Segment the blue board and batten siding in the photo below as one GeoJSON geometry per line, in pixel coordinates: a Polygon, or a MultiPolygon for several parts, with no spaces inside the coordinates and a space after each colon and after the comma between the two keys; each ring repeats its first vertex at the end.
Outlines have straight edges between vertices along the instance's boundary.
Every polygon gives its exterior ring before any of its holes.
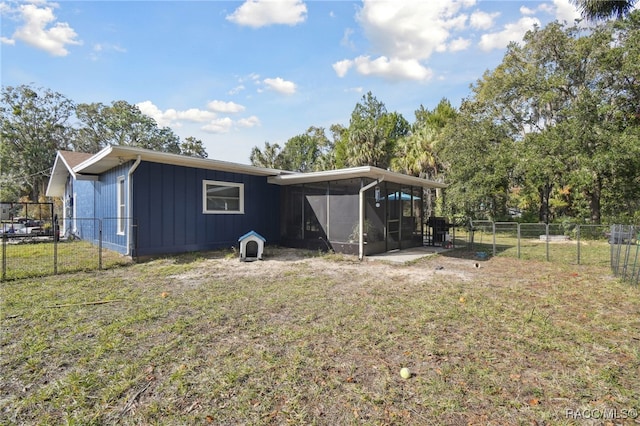
{"type": "MultiPolygon", "coordinates": [[[[102,230],[102,247],[125,254],[127,253],[127,238],[126,233],[130,230],[129,221],[124,222],[127,224],[125,234],[117,234],[118,206],[118,180],[124,176],[126,184],[127,175],[132,163],[126,163],[100,175],[98,181],[78,180],[74,181],[73,186],[76,218],[71,220],[74,234],[81,239],[98,243],[100,226],[102,230]]],[[[125,191],[128,187],[125,183],[125,191]]],[[[125,192],[125,201],[127,196],[125,192]]]]}
{"type": "Polygon", "coordinates": [[[96,216],[102,220],[102,231],[103,247],[109,249],[128,255],[127,244],[127,233],[131,232],[133,221],[125,217],[125,232],[122,234],[118,234],[118,183],[120,179],[124,178],[125,182],[124,187],[125,191],[124,196],[126,202],[128,199],[128,173],[131,167],[132,163],[125,163],[102,174],[96,184],[96,200],[95,204],[96,216]]]}
{"type": "MultiPolygon", "coordinates": [[[[268,183],[266,177],[156,163],[142,162],[133,174],[133,214],[135,221],[134,255],[142,256],[214,249],[237,246],[238,237],[249,231],[253,230],[264,236],[270,244],[278,244],[280,235],[279,228],[279,187],[268,183]],[[244,214],[203,214],[203,182],[206,180],[240,183],[244,184],[244,214]]],[[[111,197],[105,197],[102,193],[101,200],[113,200],[115,209],[116,193],[111,197]]]]}

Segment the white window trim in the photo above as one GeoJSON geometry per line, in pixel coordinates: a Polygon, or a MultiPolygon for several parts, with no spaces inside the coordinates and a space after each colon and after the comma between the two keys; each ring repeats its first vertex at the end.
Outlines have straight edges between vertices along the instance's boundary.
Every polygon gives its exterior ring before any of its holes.
{"type": "Polygon", "coordinates": [[[125,195],[126,197],[125,180],[125,176],[119,176],[117,179],[117,235],[125,235],[126,225],[124,225],[125,218],[123,217],[122,212],[124,210],[126,211],[126,202],[125,195]]]}
{"type": "Polygon", "coordinates": [[[203,180],[202,190],[203,198],[202,197],[203,205],[203,214],[244,214],[244,183],[229,182],[208,180],[203,180]],[[235,187],[239,188],[239,210],[207,210],[207,185],[215,185],[220,186],[235,187]]]}

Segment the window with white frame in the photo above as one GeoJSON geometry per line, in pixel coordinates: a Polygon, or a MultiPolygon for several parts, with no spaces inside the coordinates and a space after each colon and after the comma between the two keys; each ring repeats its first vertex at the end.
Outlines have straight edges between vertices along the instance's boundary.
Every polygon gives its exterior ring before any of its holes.
{"type": "Polygon", "coordinates": [[[122,235],[125,233],[126,225],[126,206],[125,197],[126,193],[125,188],[125,176],[119,176],[117,182],[117,233],[122,235]]]}
{"type": "Polygon", "coordinates": [[[240,183],[203,180],[203,213],[208,214],[244,214],[244,185],[240,183]]]}

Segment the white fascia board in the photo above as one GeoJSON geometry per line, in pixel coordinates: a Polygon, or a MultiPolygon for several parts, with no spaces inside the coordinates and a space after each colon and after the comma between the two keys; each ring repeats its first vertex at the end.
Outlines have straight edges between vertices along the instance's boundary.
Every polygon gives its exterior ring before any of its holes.
{"type": "Polygon", "coordinates": [[[60,197],[64,196],[64,190],[67,178],[70,174],[75,177],[75,174],[62,155],[58,151],[51,172],[45,195],[49,197],[60,197]]]}
{"type": "Polygon", "coordinates": [[[135,147],[123,146],[110,146],[105,148],[89,159],[74,168],[74,172],[89,174],[99,174],[127,161],[134,161],[139,156],[144,161],[196,168],[215,170],[239,173],[262,176],[275,176],[285,172],[281,170],[256,167],[254,166],[217,160],[187,156],[163,152],[159,152],[135,147]]]}
{"type": "Polygon", "coordinates": [[[268,178],[268,182],[280,185],[290,185],[328,181],[356,178],[384,179],[385,181],[389,182],[426,188],[447,188],[446,184],[390,171],[371,166],[361,166],[361,167],[306,173],[296,173],[280,175],[268,178]]]}

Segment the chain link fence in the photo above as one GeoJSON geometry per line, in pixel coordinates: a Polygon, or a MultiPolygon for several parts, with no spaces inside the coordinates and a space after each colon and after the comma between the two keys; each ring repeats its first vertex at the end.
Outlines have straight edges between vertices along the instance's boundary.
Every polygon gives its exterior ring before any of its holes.
{"type": "Polygon", "coordinates": [[[620,225],[612,225],[609,239],[611,246],[611,266],[615,275],[636,285],[640,284],[640,226],[620,225]]]}
{"type": "MultiPolygon", "coordinates": [[[[3,222],[2,226],[8,231],[2,231],[0,253],[1,273],[0,277],[2,281],[80,271],[99,270],[132,263],[132,258],[104,247],[113,237],[107,234],[104,229],[115,229],[117,219],[74,218],[64,220],[60,225],[56,219],[51,220],[50,232],[41,232],[32,228],[18,232],[17,222],[3,222]]],[[[133,223],[128,219],[126,223],[133,223]]]]}
{"type": "Polygon", "coordinates": [[[465,247],[469,250],[475,252],[476,257],[483,258],[500,254],[525,259],[570,263],[584,265],[610,266],[616,276],[637,285],[640,279],[640,227],[624,225],[592,225],[565,223],[555,224],[480,221],[471,221],[463,226],[457,226],[454,231],[455,238],[454,247],[465,247]]]}

